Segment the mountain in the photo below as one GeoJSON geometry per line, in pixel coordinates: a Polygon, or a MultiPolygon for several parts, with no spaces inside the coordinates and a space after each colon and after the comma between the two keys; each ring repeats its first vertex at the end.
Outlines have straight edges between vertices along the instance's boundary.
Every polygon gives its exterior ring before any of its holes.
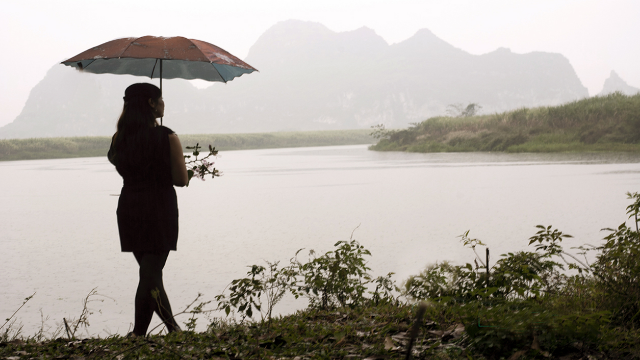
{"type": "MultiPolygon", "coordinates": [[[[265,32],[251,48],[245,61],[261,71],[243,76],[227,84],[216,83],[205,89],[198,89],[183,80],[166,80],[163,87],[166,105],[165,124],[179,133],[219,133],[368,128],[372,125],[383,123],[389,128],[405,126],[432,116],[444,114],[447,106],[456,103],[479,103],[485,112],[502,111],[527,106],[555,105],[589,96],[587,90],[581,83],[568,60],[560,54],[537,52],[517,55],[504,47],[483,55],[472,55],[447,43],[425,28],[405,41],[390,46],[374,30],[364,27],[349,32],[335,32],[318,23],[290,20],[276,24],[265,32]]],[[[0,138],[113,134],[122,104],[122,94],[128,84],[150,80],[146,78],[118,75],[100,75],[79,73],[62,65],[55,65],[32,91],[22,113],[11,123],[0,129],[0,138]]]]}
{"type": "Polygon", "coordinates": [[[602,91],[597,95],[602,96],[616,92],[621,92],[627,95],[634,95],[640,92],[640,89],[631,86],[626,83],[616,72],[612,70],[608,79],[605,80],[602,91]]]}

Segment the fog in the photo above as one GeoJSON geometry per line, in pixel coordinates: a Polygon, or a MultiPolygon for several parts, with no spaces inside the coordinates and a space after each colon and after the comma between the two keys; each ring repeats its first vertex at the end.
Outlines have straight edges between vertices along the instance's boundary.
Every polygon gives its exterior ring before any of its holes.
{"type": "MultiPolygon", "coordinates": [[[[640,29],[635,17],[640,11],[640,4],[633,1],[541,1],[532,2],[489,1],[485,2],[461,1],[442,2],[428,1],[321,1],[303,2],[283,1],[259,2],[250,0],[217,4],[203,1],[161,2],[142,1],[136,2],[113,1],[107,6],[99,3],[75,1],[56,3],[42,1],[10,1],[2,2],[0,14],[0,40],[5,50],[10,49],[0,61],[0,105],[4,111],[0,114],[0,126],[12,122],[22,111],[31,91],[44,77],[54,64],[102,42],[125,36],[160,35],[166,36],[179,35],[211,42],[242,58],[247,58],[252,47],[266,31],[281,21],[295,19],[319,23],[336,33],[348,32],[364,27],[371,29],[389,45],[405,42],[422,29],[428,29],[439,38],[455,47],[473,55],[487,54],[501,48],[507,48],[514,53],[546,52],[562,54],[572,66],[578,78],[590,95],[598,94],[613,69],[631,86],[640,87],[640,69],[636,65],[640,57],[640,48],[634,45],[634,36],[640,29]]],[[[428,114],[418,111],[417,117],[428,114]]],[[[263,70],[260,76],[269,77],[263,70]]]]}
{"type": "MultiPolygon", "coordinates": [[[[261,72],[244,75],[226,84],[218,83],[205,89],[198,89],[185,81],[164,82],[165,123],[179,133],[230,133],[350,129],[367,128],[377,124],[398,128],[444,113],[449,104],[474,102],[480,104],[485,112],[492,113],[524,107],[555,105],[587,97],[589,92],[581,83],[569,62],[563,55],[539,52],[518,55],[505,47],[483,55],[473,55],[449,44],[427,29],[422,29],[405,41],[390,45],[372,29],[364,27],[348,32],[335,32],[320,23],[289,20],[278,23],[267,30],[251,48],[245,60],[261,72]]],[[[26,106],[15,122],[0,129],[0,137],[8,138],[23,137],[108,135],[112,133],[121,106],[123,89],[132,82],[151,81],[141,77],[80,73],[61,65],[54,65],[43,79],[32,91],[26,106]]]]}

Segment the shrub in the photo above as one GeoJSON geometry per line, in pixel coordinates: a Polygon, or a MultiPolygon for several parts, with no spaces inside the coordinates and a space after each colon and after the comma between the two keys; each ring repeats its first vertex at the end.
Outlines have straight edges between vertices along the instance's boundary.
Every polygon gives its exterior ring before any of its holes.
{"type": "Polygon", "coordinates": [[[311,307],[317,307],[323,309],[335,307],[356,306],[362,304],[365,298],[366,286],[372,279],[367,272],[371,269],[366,266],[365,256],[371,256],[370,252],[353,239],[349,241],[339,241],[333,245],[338,249],[326,253],[320,256],[316,256],[314,250],[310,251],[310,260],[305,263],[298,263],[298,270],[303,282],[297,286],[296,292],[306,295],[309,299],[311,307]]]}
{"type": "Polygon", "coordinates": [[[605,237],[605,244],[595,249],[599,251],[596,262],[591,267],[601,291],[600,295],[602,304],[606,308],[611,309],[613,319],[617,325],[636,329],[640,323],[640,237],[638,231],[638,214],[640,207],[640,193],[628,193],[628,198],[635,201],[627,207],[629,217],[633,219],[635,224],[635,230],[628,227],[625,222],[616,229],[604,229],[611,233],[605,237]]]}
{"type": "Polygon", "coordinates": [[[486,246],[480,240],[470,238],[468,231],[461,236],[463,244],[473,250],[476,256],[474,264],[454,265],[446,262],[429,266],[420,274],[409,278],[405,283],[404,295],[413,300],[428,300],[436,304],[441,310],[464,324],[467,335],[466,343],[476,351],[492,358],[507,356],[518,350],[534,350],[542,354],[566,351],[576,351],[574,344],[578,341],[586,348],[595,348],[604,335],[602,330],[609,320],[609,311],[595,308],[593,300],[593,283],[587,276],[590,270],[577,260],[573,262],[565,261],[565,256],[573,256],[564,252],[560,244],[562,240],[571,236],[551,227],[538,225],[538,232],[529,239],[529,245],[535,246],[535,251],[524,251],[504,254],[490,269],[489,278],[486,270],[487,266],[476,252],[476,246],[486,246]],[[562,272],[569,263],[569,268],[578,270],[578,275],[568,276],[562,272]]]}

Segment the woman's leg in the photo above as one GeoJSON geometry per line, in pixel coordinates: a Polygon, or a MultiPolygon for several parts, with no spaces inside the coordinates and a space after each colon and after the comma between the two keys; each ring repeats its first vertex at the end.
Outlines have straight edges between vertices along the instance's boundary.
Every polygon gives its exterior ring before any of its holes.
{"type": "Polygon", "coordinates": [[[153,315],[154,310],[158,314],[165,324],[169,332],[180,330],[173,317],[169,301],[163,286],[162,275],[162,271],[169,253],[168,251],[160,253],[152,253],[134,252],[134,255],[140,267],[140,278],[135,299],[135,323],[133,333],[139,336],[145,336],[153,315]],[[153,292],[157,291],[157,295],[154,299],[153,292]]]}

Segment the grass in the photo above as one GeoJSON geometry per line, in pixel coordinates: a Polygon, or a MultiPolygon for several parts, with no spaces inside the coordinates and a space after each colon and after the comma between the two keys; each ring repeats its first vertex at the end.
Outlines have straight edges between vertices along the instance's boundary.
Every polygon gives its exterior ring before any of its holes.
{"type": "MultiPolygon", "coordinates": [[[[61,338],[39,342],[32,339],[17,339],[0,344],[0,358],[18,355],[22,358],[85,359],[264,359],[286,358],[291,359],[373,358],[404,359],[407,346],[407,331],[413,322],[415,310],[413,306],[384,304],[349,309],[325,310],[307,310],[274,319],[269,329],[257,323],[243,323],[214,321],[207,331],[199,333],[188,331],[161,336],[153,335],[146,338],[127,338],[116,335],[104,339],[92,338],[82,340],[61,338]]],[[[413,348],[414,354],[421,358],[425,357],[446,359],[467,358],[463,347],[455,344],[459,334],[453,335],[449,325],[427,321],[422,324],[421,330],[413,348]]]]}
{"type": "Polygon", "coordinates": [[[469,152],[474,151],[517,152],[565,152],[640,151],[640,95],[627,96],[618,92],[607,96],[590,98],[552,107],[526,108],[497,114],[466,117],[433,117],[404,130],[382,130],[378,143],[370,147],[371,150],[386,151],[431,152],[469,152]]]}
{"type": "MultiPolygon", "coordinates": [[[[204,332],[185,331],[166,335],[155,334],[145,337],[129,338],[118,335],[84,338],[62,336],[54,338],[16,337],[0,343],[0,359],[150,359],[400,359],[405,359],[410,337],[410,330],[416,322],[417,306],[410,303],[387,303],[376,304],[370,303],[362,306],[324,310],[310,308],[293,314],[274,318],[268,327],[266,322],[252,321],[243,322],[214,318],[204,332]]],[[[531,310],[519,309],[513,304],[474,307],[472,303],[452,305],[432,303],[427,309],[425,318],[417,324],[419,330],[411,348],[413,357],[419,359],[542,359],[546,358],[579,359],[633,359],[640,354],[638,344],[640,334],[637,330],[603,329],[607,334],[601,337],[602,344],[587,344],[574,340],[580,336],[573,335],[564,351],[547,352],[548,343],[559,341],[553,337],[568,331],[558,329],[559,318],[544,305],[531,310]],[[496,332],[493,336],[502,339],[500,346],[474,343],[481,338],[477,331],[496,332]],[[545,336],[545,331],[529,331],[524,323],[529,322],[550,333],[545,336]],[[493,312],[494,320],[481,313],[483,307],[493,312]],[[482,315],[481,327],[476,326],[474,313],[482,315]],[[490,346],[496,346],[502,356],[492,356],[490,346]],[[550,328],[545,322],[554,323],[550,328]]],[[[571,315],[560,321],[566,322],[565,328],[571,327],[581,316],[571,315]]],[[[564,303],[559,311],[573,313],[564,303]]]]}
{"type": "MultiPolygon", "coordinates": [[[[180,135],[181,143],[185,146],[192,146],[199,142],[201,146],[213,145],[220,151],[232,150],[298,147],[370,144],[374,141],[369,134],[369,130],[349,130],[265,133],[180,135]]],[[[68,138],[41,138],[0,140],[0,161],[17,160],[46,159],[105,156],[109,148],[111,137],[70,137],[68,138]]]]}

